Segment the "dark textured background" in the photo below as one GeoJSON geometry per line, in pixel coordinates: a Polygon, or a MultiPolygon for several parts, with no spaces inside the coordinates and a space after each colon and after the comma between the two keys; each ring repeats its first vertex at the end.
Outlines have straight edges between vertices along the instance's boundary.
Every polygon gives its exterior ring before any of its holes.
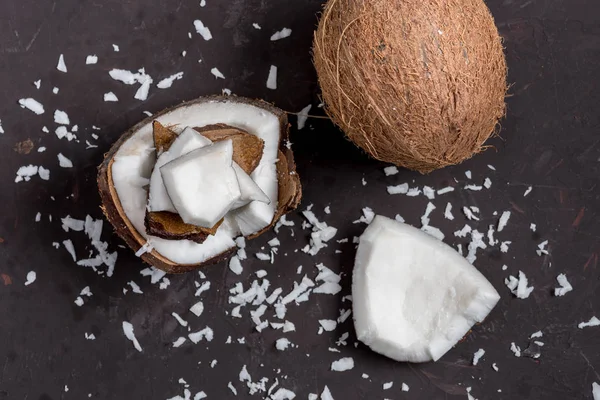
{"type": "MultiPolygon", "coordinates": [[[[600,313],[599,223],[600,97],[600,5],[595,0],[497,0],[488,2],[505,42],[512,96],[508,100],[508,113],[500,137],[489,142],[496,147],[460,166],[421,176],[405,171],[386,179],[379,164],[352,147],[328,121],[312,119],[304,130],[291,132],[304,191],[303,209],[313,202],[318,216],[339,229],[337,238],[357,236],[365,226],[352,223],[365,205],[389,217],[399,213],[416,226],[428,200],[386,195],[385,186],[415,179],[415,185],[463,185],[465,169],[472,170],[475,184],[490,176],[494,186],[483,192],[456,191],[437,201],[431,224],[442,228],[450,245],[459,242],[451,233],[465,223],[458,210],[464,203],[482,207],[481,231],[497,221],[491,212],[511,209],[514,213],[501,239],[513,241],[507,255],[494,250],[480,251],[476,264],[503,296],[487,320],[437,363],[406,365],[382,358],[360,346],[355,350],[353,328],[350,319],[332,332],[317,336],[317,318],[336,318],[342,295],[350,293],[349,281],[354,253],[352,244],[332,245],[314,258],[292,251],[306,244],[308,233],[297,228],[293,239],[286,228],[279,236],[284,246],[273,267],[250,257],[240,280],[245,281],[254,270],[267,267],[273,286],[291,290],[298,264],[312,272],[317,261],[346,274],[340,296],[311,296],[310,301],[289,309],[287,318],[296,323],[297,332],[285,335],[301,347],[280,353],[272,345],[283,334],[273,331],[255,332],[249,318],[235,319],[226,316],[228,289],[240,279],[221,264],[204,269],[213,286],[203,297],[207,311],[198,319],[186,312],[195,301],[193,281],[198,275],[173,276],[168,290],[160,290],[138,274],[142,263],[128,250],[120,249],[115,275],[109,280],[73,263],[65,249],[55,250],[50,243],[72,237],[81,258],[89,240],[62,231],[59,217],[101,216],[95,182],[96,166],[117,136],[143,117],[142,110],[156,111],[176,103],[229,88],[237,95],[266,98],[285,110],[298,111],[308,104],[318,105],[318,88],[309,52],[321,0],[209,0],[203,9],[194,1],[3,1],[0,8],[0,118],[6,134],[0,136],[0,326],[0,399],[106,399],[163,399],[183,393],[177,379],[184,377],[193,393],[204,389],[211,399],[232,398],[226,382],[233,381],[241,398],[249,397],[236,377],[244,363],[254,379],[276,377],[302,399],[328,385],[336,399],[466,399],[465,386],[479,399],[591,399],[591,382],[600,380],[600,328],[577,329],[576,325],[600,313]],[[152,89],[146,103],[132,99],[136,89],[111,80],[107,72],[114,67],[135,70],[143,66],[157,80],[182,70],[186,75],[169,90],[152,89]],[[65,110],[80,128],[79,137],[89,139],[91,124],[102,127],[97,148],[86,151],[83,143],[67,142],[40,131],[43,124],[54,130],[53,109],[65,110]],[[214,342],[171,348],[171,342],[186,332],[170,315],[173,310],[184,315],[196,330],[211,325],[216,335],[214,342]],[[504,278],[523,269],[536,289],[528,300],[515,299],[504,286],[504,278]],[[542,354],[538,360],[514,357],[509,348],[511,341],[526,349],[530,333],[544,330],[542,354]],[[17,167],[30,163],[51,168],[51,180],[13,183],[17,167]],[[556,274],[565,272],[576,290],[561,298],[552,297],[556,274]],[[31,96],[45,104],[46,113],[40,117],[18,107],[17,99],[31,96]],[[121,330],[122,320],[132,321],[144,351],[138,354],[121,330]],[[343,355],[354,357],[356,368],[344,373],[329,372],[329,364],[343,355]],[[12,147],[28,138],[47,152],[19,154],[12,147]],[[207,42],[194,32],[193,20],[198,18],[211,28],[214,39],[207,42]],[[270,64],[279,66],[278,91],[267,90],[265,84],[270,64]],[[346,331],[350,332],[349,345],[339,354],[326,351],[346,331]],[[94,294],[82,308],[72,303],[86,284],[94,294]],[[276,42],[268,41],[271,34],[285,26],[293,29],[292,37],[276,42]],[[446,200],[453,201],[456,219],[452,224],[441,216],[446,200]],[[74,162],[74,169],[60,169],[55,155],[60,151],[74,162]],[[143,295],[121,293],[130,279],[141,284],[143,295]],[[550,256],[538,258],[534,249],[542,240],[549,239],[550,256]],[[55,69],[59,54],[64,53],[69,72],[64,75],[55,69]],[[479,366],[471,366],[472,354],[480,347],[487,351],[479,366]],[[37,270],[37,281],[27,288],[23,283],[28,270],[37,270]],[[112,90],[121,101],[104,104],[102,94],[112,90]],[[84,66],[88,53],[100,56],[98,65],[84,66]],[[228,336],[246,338],[246,344],[224,344],[228,336]],[[209,71],[215,65],[227,78],[216,81],[209,71]],[[381,383],[394,380],[394,388],[383,392],[381,383]],[[401,381],[410,385],[410,393],[400,393],[401,381]],[[94,332],[96,341],[85,340],[83,332],[94,332]],[[332,214],[326,217],[321,210],[331,204],[332,214]],[[38,211],[44,215],[42,223],[33,222],[38,211]],[[538,233],[529,231],[530,222],[537,223],[538,233]],[[41,78],[42,89],[38,90],[31,83],[41,78]],[[532,194],[523,198],[524,189],[532,185],[532,194]],[[215,357],[219,363],[213,370],[208,366],[215,357]],[[50,93],[53,86],[61,88],[58,96],[50,93]],[[119,44],[121,52],[113,52],[111,43],[119,44]],[[501,371],[492,371],[491,362],[496,362],[501,371]],[[251,28],[254,21],[262,26],[261,31],[251,28]],[[364,371],[372,377],[368,380],[359,378],[364,371]]],[[[106,223],[103,237],[114,250],[121,242],[106,223]]],[[[270,233],[249,244],[249,254],[258,251],[274,234],[270,233]]],[[[299,225],[301,218],[297,212],[290,217],[299,225]]]]}

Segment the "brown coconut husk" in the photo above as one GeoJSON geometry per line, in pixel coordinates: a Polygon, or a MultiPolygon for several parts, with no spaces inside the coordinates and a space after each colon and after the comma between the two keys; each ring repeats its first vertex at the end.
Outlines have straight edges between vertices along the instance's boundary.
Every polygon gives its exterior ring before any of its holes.
{"type": "MultiPolygon", "coordinates": [[[[233,145],[233,159],[248,174],[253,172],[262,157],[264,146],[264,141],[256,136],[245,131],[225,124],[218,124],[193,128],[200,134],[215,142],[230,139],[233,145]]],[[[166,211],[146,211],[145,218],[145,225],[148,234],[170,240],[190,240],[202,244],[210,235],[214,235],[224,220],[223,218],[212,227],[207,228],[185,223],[178,214],[166,211]]],[[[165,127],[157,121],[153,121],[153,138],[157,154],[168,151],[178,135],[170,129],[165,127]]]]}
{"type": "Polygon", "coordinates": [[[330,0],[325,7],[314,40],[313,56],[327,113],[352,141],[375,158],[424,173],[446,166],[459,163],[484,149],[484,143],[498,128],[498,121],[505,115],[506,76],[507,70],[501,39],[489,10],[482,0],[330,0]]]}
{"type": "MultiPolygon", "coordinates": [[[[273,227],[280,217],[296,208],[301,201],[301,185],[296,170],[293,153],[286,145],[289,132],[289,126],[286,113],[270,104],[260,100],[255,100],[233,96],[211,96],[196,99],[165,110],[140,122],[123,134],[113,145],[98,168],[98,187],[102,203],[101,207],[106,217],[113,226],[116,232],[132,250],[136,251],[147,242],[144,238],[133,226],[124,211],[115,189],[112,174],[112,166],[115,155],[121,146],[136,132],[143,126],[149,123],[154,119],[179,107],[183,107],[198,103],[219,101],[224,102],[235,102],[254,105],[279,117],[280,131],[279,158],[277,164],[279,193],[276,213],[270,225],[250,238],[255,237],[273,227]]],[[[145,262],[168,273],[182,273],[194,270],[206,265],[213,264],[226,259],[235,251],[234,247],[212,258],[197,264],[177,264],[163,256],[155,250],[142,254],[141,259],[145,262]]]]}

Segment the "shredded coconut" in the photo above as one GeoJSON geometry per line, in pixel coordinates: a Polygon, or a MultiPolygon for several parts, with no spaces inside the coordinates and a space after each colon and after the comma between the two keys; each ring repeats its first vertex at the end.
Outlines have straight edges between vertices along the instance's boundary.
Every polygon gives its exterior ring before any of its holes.
{"type": "Polygon", "coordinates": [[[61,153],[60,152],[57,156],[58,158],[60,167],[67,168],[71,168],[73,167],[73,163],[61,153]]]}
{"type": "Polygon", "coordinates": [[[349,357],[345,357],[333,362],[331,365],[331,370],[334,371],[341,372],[350,370],[354,368],[354,362],[353,358],[349,357]]]}
{"type": "Polygon", "coordinates": [[[58,62],[56,69],[61,72],[65,73],[67,72],[67,68],[65,63],[63,54],[60,54],[58,62]]]}
{"type": "Polygon", "coordinates": [[[127,322],[128,321],[123,321],[122,323],[122,327],[126,338],[133,342],[134,347],[140,352],[142,352],[142,349],[137,339],[134,334],[134,329],[131,323],[127,322]]]}
{"type": "Polygon", "coordinates": [[[498,227],[497,231],[500,232],[505,228],[511,215],[511,212],[509,211],[504,211],[501,216],[498,223],[498,227]]]}
{"type": "Polygon", "coordinates": [[[98,59],[99,58],[95,55],[88,55],[86,58],[86,65],[95,64],[97,63],[98,59]]]}
{"type": "Polygon", "coordinates": [[[106,102],[117,102],[118,100],[117,96],[112,92],[109,92],[104,94],[103,99],[106,102]]]}
{"type": "Polygon", "coordinates": [[[26,283],[25,281],[24,285],[27,286],[35,282],[37,275],[35,271],[29,271],[26,277],[26,283]]]}
{"type": "Polygon", "coordinates": [[[534,287],[527,287],[528,283],[528,280],[525,274],[521,271],[519,271],[519,277],[518,279],[511,275],[505,281],[506,285],[517,298],[524,299],[528,298],[534,289],[534,287]]]}
{"type": "Polygon", "coordinates": [[[207,27],[203,24],[201,20],[195,20],[194,22],[194,26],[196,30],[196,32],[202,36],[205,41],[208,41],[212,39],[212,35],[208,27],[207,27]]]}
{"type": "Polygon", "coordinates": [[[161,89],[165,89],[170,88],[175,80],[179,80],[183,78],[184,72],[179,72],[177,73],[172,75],[168,77],[163,79],[157,84],[157,88],[161,89]]]}
{"type": "Polygon", "coordinates": [[[283,28],[282,30],[277,32],[272,35],[270,39],[271,41],[275,41],[286,38],[290,36],[292,32],[292,30],[287,28],[283,28]]]}
{"type": "Polygon", "coordinates": [[[478,349],[474,354],[472,362],[473,365],[476,366],[481,358],[484,356],[485,352],[486,351],[482,349],[478,349]]]}
{"type": "Polygon", "coordinates": [[[23,98],[18,101],[21,107],[29,110],[33,112],[38,115],[40,115],[44,113],[44,109],[43,105],[34,99],[32,98],[23,98]]]}
{"type": "Polygon", "coordinates": [[[270,68],[266,85],[267,88],[273,90],[277,89],[277,73],[278,69],[275,65],[271,65],[270,68]]]}
{"type": "Polygon", "coordinates": [[[305,126],[306,122],[308,118],[308,114],[313,106],[310,104],[305,107],[298,113],[297,120],[297,128],[298,130],[302,130],[305,126]]]}
{"type": "Polygon", "coordinates": [[[594,316],[587,322],[582,322],[578,324],[578,328],[581,329],[585,328],[586,327],[591,327],[600,326],[600,320],[595,316],[594,316]]]}
{"type": "Polygon", "coordinates": [[[559,274],[556,278],[560,286],[559,288],[555,288],[554,292],[555,296],[563,296],[567,293],[573,290],[573,288],[567,279],[566,275],[564,274],[559,274]]]}
{"type": "Polygon", "coordinates": [[[217,78],[225,79],[225,77],[216,67],[211,69],[211,74],[212,74],[217,78]]]}

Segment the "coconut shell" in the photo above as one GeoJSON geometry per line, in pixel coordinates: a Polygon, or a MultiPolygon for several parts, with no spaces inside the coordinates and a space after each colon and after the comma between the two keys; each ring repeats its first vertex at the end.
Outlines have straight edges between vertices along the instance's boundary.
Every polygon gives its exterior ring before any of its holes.
{"type": "Polygon", "coordinates": [[[251,174],[258,165],[262,157],[264,148],[264,141],[258,137],[242,130],[225,124],[216,124],[198,128],[194,128],[204,136],[214,142],[230,139],[233,145],[233,161],[237,163],[247,174],[251,174]]]}
{"type": "Polygon", "coordinates": [[[484,142],[498,130],[498,121],[505,115],[506,76],[507,70],[501,39],[489,10],[482,0],[330,0],[325,6],[314,39],[313,55],[326,111],[331,118],[346,134],[348,138],[375,158],[424,173],[449,165],[459,163],[484,149],[484,142]]]}
{"type": "MultiPolygon", "coordinates": [[[[264,141],[256,136],[242,130],[223,124],[194,128],[196,131],[214,142],[230,139],[233,145],[233,160],[249,174],[256,168],[263,154],[264,141]]],[[[200,244],[204,242],[210,235],[214,235],[224,220],[222,219],[211,228],[207,228],[185,223],[181,218],[179,214],[166,211],[146,211],[145,220],[146,230],[148,234],[169,240],[190,240],[200,244]]],[[[170,129],[166,128],[157,121],[153,121],[153,138],[157,154],[168,151],[178,135],[170,129]]]]}
{"type": "MultiPolygon", "coordinates": [[[[120,147],[143,126],[149,123],[154,119],[177,108],[210,101],[233,102],[253,105],[277,116],[280,123],[280,133],[279,158],[277,164],[279,193],[277,209],[271,224],[260,232],[251,237],[255,237],[273,227],[281,216],[297,207],[301,198],[301,186],[299,178],[295,170],[295,165],[292,151],[285,145],[288,139],[289,127],[287,116],[285,112],[261,100],[255,100],[233,96],[210,96],[196,99],[165,110],[140,122],[124,133],[113,145],[98,168],[98,187],[102,203],[101,207],[107,219],[113,226],[116,232],[132,250],[136,251],[146,243],[145,239],[134,227],[126,215],[117,194],[112,177],[112,165],[116,154],[120,147]]],[[[236,249],[232,248],[212,258],[197,264],[178,264],[174,263],[154,250],[141,255],[142,260],[151,265],[168,273],[182,273],[194,270],[206,265],[212,264],[227,259],[236,249]]]]}

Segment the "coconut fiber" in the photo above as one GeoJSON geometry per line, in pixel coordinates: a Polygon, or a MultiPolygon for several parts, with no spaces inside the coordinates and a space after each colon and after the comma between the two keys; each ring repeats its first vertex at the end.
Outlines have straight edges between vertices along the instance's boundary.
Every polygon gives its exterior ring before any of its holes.
{"type": "Polygon", "coordinates": [[[352,141],[375,158],[424,173],[463,161],[484,148],[484,143],[498,128],[498,122],[505,112],[506,76],[507,70],[501,39],[489,10],[482,0],[330,0],[326,5],[314,38],[314,60],[327,113],[352,141]]]}

